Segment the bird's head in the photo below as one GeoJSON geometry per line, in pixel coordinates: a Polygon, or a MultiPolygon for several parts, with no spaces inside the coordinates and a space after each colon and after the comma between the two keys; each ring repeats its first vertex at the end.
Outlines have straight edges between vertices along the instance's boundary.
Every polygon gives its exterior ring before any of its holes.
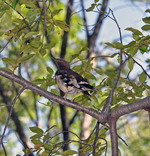
{"type": "Polygon", "coordinates": [[[57,59],[54,60],[58,69],[68,69],[66,70],[70,69],[70,67],[69,63],[65,60],[61,58],[57,59]]]}

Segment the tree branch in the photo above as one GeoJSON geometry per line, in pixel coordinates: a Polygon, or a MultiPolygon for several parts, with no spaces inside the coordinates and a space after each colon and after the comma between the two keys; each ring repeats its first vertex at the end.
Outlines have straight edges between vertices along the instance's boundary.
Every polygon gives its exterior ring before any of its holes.
{"type": "MultiPolygon", "coordinates": [[[[117,140],[118,138],[117,133],[115,129],[116,129],[116,122],[118,119],[120,117],[126,114],[128,114],[139,110],[146,109],[150,109],[150,96],[147,97],[141,100],[125,105],[117,108],[111,111],[107,117],[107,115],[103,113],[99,113],[99,112],[88,107],[74,102],[69,101],[71,100],[66,100],[61,97],[51,93],[33,84],[22,78],[2,69],[0,69],[0,75],[9,79],[23,86],[23,88],[31,90],[36,93],[52,101],[53,101],[57,102],[61,104],[72,108],[83,112],[90,115],[91,116],[96,119],[101,123],[105,123],[105,122],[109,123],[110,126],[111,138],[115,140],[112,140],[113,153],[117,153],[118,151],[118,144],[117,146],[118,140],[117,140]]],[[[112,154],[115,156],[118,156],[114,154],[112,154]]]]}
{"type": "MultiPolygon", "coordinates": [[[[63,58],[65,57],[66,53],[66,49],[68,40],[68,36],[69,32],[68,31],[64,31],[62,42],[61,49],[60,57],[63,58]]],[[[67,7],[66,22],[69,27],[70,25],[72,11],[73,0],[69,0],[67,6],[67,7]]]]}
{"type": "MultiPolygon", "coordinates": [[[[62,123],[63,128],[62,126],[63,131],[65,131],[65,133],[63,133],[64,141],[67,142],[68,142],[69,138],[69,132],[68,134],[69,128],[69,121],[67,111],[65,106],[61,105],[60,106],[61,119],[62,123]]],[[[68,39],[69,32],[65,31],[64,32],[62,40],[62,42],[60,56],[62,58],[64,58],[66,54],[66,51],[68,39]]],[[[66,22],[68,26],[70,26],[71,16],[72,12],[73,0],[68,0],[67,7],[66,18],[66,22]]],[[[64,151],[69,149],[69,144],[64,144],[63,149],[64,151]]],[[[64,96],[64,93],[61,91],[60,90],[61,96],[64,96]]]]}
{"type": "Polygon", "coordinates": [[[18,76],[11,73],[2,69],[0,69],[0,75],[9,79],[16,82],[17,83],[23,86],[26,86],[26,90],[27,89],[31,90],[40,95],[52,101],[54,101],[66,106],[70,107],[77,110],[81,111],[90,115],[98,120],[98,121],[103,122],[105,121],[106,117],[105,115],[99,114],[99,112],[93,109],[92,109],[89,107],[79,104],[75,102],[71,102],[70,100],[66,100],[60,96],[53,94],[33,84],[22,78],[18,77],[18,76]]]}
{"type": "MultiPolygon", "coordinates": [[[[121,75],[121,71],[123,63],[122,55],[122,51],[120,51],[120,64],[118,68],[117,78],[113,87],[112,90],[111,90],[109,95],[108,98],[107,98],[104,106],[102,112],[106,112],[106,114],[108,114],[111,108],[111,107],[113,100],[113,95],[119,81],[120,75],[121,75]]],[[[111,14],[112,12],[113,19],[115,22],[119,31],[120,41],[122,45],[122,36],[121,29],[116,19],[112,10],[110,8],[111,14]]]]}
{"type": "Polygon", "coordinates": [[[86,17],[85,10],[83,2],[83,0],[81,0],[81,4],[83,16],[84,24],[86,30],[86,34],[88,41],[89,44],[89,31],[88,30],[86,17]]]}
{"type": "Polygon", "coordinates": [[[117,133],[116,122],[117,120],[115,118],[111,118],[109,123],[110,127],[110,131],[111,143],[112,152],[112,156],[118,156],[118,137],[117,133]]]}
{"type": "Polygon", "coordinates": [[[150,109],[150,96],[147,97],[141,100],[125,105],[117,108],[113,110],[110,114],[111,117],[113,118],[117,118],[117,119],[122,116],[136,111],[144,109],[150,109]]]}
{"type": "Polygon", "coordinates": [[[96,144],[98,139],[100,138],[98,137],[99,131],[99,124],[101,123],[97,122],[96,127],[95,137],[93,145],[93,155],[95,156],[96,151],[95,153],[96,148],[96,144]]]}
{"type": "Polygon", "coordinates": [[[108,4],[108,0],[103,0],[101,11],[99,14],[99,18],[98,16],[94,31],[93,32],[90,36],[89,43],[89,51],[88,58],[90,55],[94,50],[94,48],[97,37],[99,33],[99,31],[102,25],[102,22],[104,18],[104,13],[102,12],[105,12],[108,4]]]}
{"type": "MultiPolygon", "coordinates": [[[[11,73],[2,69],[0,69],[0,75],[9,79],[16,82],[17,83],[21,85],[27,89],[31,90],[40,95],[52,101],[54,101],[66,106],[70,107],[77,110],[81,111],[90,115],[96,119],[101,123],[102,123],[106,122],[106,118],[105,114],[99,112],[86,106],[79,104],[75,102],[71,102],[70,100],[66,100],[60,96],[53,94],[35,85],[30,82],[11,73]]],[[[115,109],[111,112],[110,112],[109,116],[113,117],[114,118],[118,118],[126,114],[137,111],[143,109],[150,108],[150,96],[147,96],[147,97],[143,99],[126,105],[119,107],[115,109]]]]}

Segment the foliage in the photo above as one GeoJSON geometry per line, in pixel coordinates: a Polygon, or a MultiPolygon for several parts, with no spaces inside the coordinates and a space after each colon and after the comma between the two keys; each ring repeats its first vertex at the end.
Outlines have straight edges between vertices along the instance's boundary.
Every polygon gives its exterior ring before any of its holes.
{"type": "MultiPolygon", "coordinates": [[[[67,24],[64,19],[65,15],[65,5],[58,0],[56,6],[44,1],[41,8],[37,1],[14,0],[14,1],[7,0],[0,2],[0,21],[1,51],[2,60],[0,64],[2,68],[8,71],[19,75],[27,79],[32,83],[37,85],[44,89],[59,96],[59,92],[55,84],[54,74],[56,70],[50,58],[51,50],[55,50],[55,56],[58,57],[62,41],[63,32],[69,32],[66,58],[70,63],[79,60],[71,65],[73,70],[77,72],[90,81],[90,83],[98,88],[98,92],[89,97],[82,94],[76,95],[74,98],[74,102],[87,106],[99,111],[105,106],[106,99],[109,95],[116,82],[118,83],[113,95],[113,100],[111,110],[136,101],[148,95],[150,88],[149,84],[147,83],[150,77],[147,72],[135,59],[137,54],[141,54],[142,55],[149,52],[150,41],[150,37],[146,32],[150,30],[150,16],[143,18],[144,25],[141,27],[142,31],[129,27],[125,30],[132,32],[132,41],[124,45],[120,42],[114,43],[105,43],[107,49],[109,46],[117,51],[113,54],[111,53],[109,57],[113,60],[111,64],[108,62],[106,66],[102,68],[99,64],[93,69],[93,58],[86,59],[87,53],[89,49],[86,40],[77,36],[76,34],[80,33],[82,27],[78,23],[82,22],[81,18],[78,14],[72,15],[72,25],[67,24]],[[139,65],[143,72],[138,74],[135,81],[130,78],[130,74],[135,66],[135,64],[139,65]],[[121,73],[118,79],[118,72],[117,67],[120,67],[121,73]],[[46,5],[46,9],[44,11],[44,5],[46,5]]],[[[95,153],[99,155],[107,151],[107,141],[106,139],[108,128],[101,127],[97,136],[92,131],[97,121],[94,118],[91,127],[91,135],[87,140],[82,140],[80,137],[83,113],[78,113],[72,125],[70,125],[70,132],[71,140],[65,144],[71,144],[70,150],[63,151],[64,142],[63,141],[62,136],[64,132],[61,132],[60,113],[58,104],[52,101],[48,101],[40,96],[30,91],[26,91],[21,96],[16,103],[14,109],[18,117],[21,121],[22,126],[27,130],[27,136],[35,132],[29,139],[34,146],[30,148],[24,148],[23,152],[28,155],[30,152],[38,154],[41,153],[45,156],[50,155],[73,155],[81,152],[82,153],[90,155],[93,151],[93,147],[95,146],[95,153]],[[30,123],[35,126],[29,128],[30,123]],[[95,144],[95,138],[97,138],[97,142],[95,144]],[[78,150],[81,145],[83,147],[78,150]]],[[[0,78],[0,83],[6,95],[0,97],[0,103],[3,105],[8,105],[17,94],[20,86],[13,82],[0,78]],[[3,99],[6,99],[10,102],[8,103],[3,99]]],[[[1,115],[0,124],[4,127],[7,120],[7,108],[1,107],[1,115]]],[[[95,0],[90,7],[86,9],[86,12],[90,12],[98,8],[102,5],[98,0],[95,0]]],[[[73,119],[74,110],[67,108],[69,120],[73,119]]],[[[146,137],[143,132],[143,144],[147,145],[146,149],[150,148],[149,144],[146,137]]],[[[11,121],[8,126],[9,131],[16,129],[15,124],[11,121]]],[[[130,140],[131,144],[135,144],[136,140],[133,139],[132,136],[128,136],[128,140],[130,140]]],[[[146,131],[146,128],[142,124],[142,131],[146,131]]],[[[128,148],[135,153],[133,146],[128,148]]],[[[103,12],[101,13],[104,14],[109,17],[109,13],[103,12]]],[[[98,56],[97,62],[103,59],[98,56]]],[[[150,60],[148,58],[146,63],[150,64],[150,60]]],[[[150,13],[149,8],[145,12],[150,13]]],[[[67,98],[71,98],[69,94],[67,98]]],[[[141,125],[137,125],[139,128],[141,125]]],[[[2,153],[0,149],[0,154],[2,153]]]]}

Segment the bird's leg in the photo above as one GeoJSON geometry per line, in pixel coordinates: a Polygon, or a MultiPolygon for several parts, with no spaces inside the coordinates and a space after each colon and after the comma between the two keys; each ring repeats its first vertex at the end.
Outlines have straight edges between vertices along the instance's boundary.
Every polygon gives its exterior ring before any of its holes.
{"type": "Polygon", "coordinates": [[[63,97],[66,101],[66,97],[68,93],[68,90],[63,97]]]}
{"type": "Polygon", "coordinates": [[[75,96],[74,95],[71,99],[71,102],[73,102],[73,100],[75,96]]]}

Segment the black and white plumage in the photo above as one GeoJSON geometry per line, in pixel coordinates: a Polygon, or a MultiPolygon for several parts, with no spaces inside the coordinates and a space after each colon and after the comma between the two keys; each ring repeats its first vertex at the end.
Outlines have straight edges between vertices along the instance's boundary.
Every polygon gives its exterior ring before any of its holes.
{"type": "Polygon", "coordinates": [[[57,86],[58,84],[59,89],[65,93],[65,96],[67,93],[75,95],[81,92],[83,92],[85,94],[90,96],[91,95],[87,92],[90,90],[97,91],[97,89],[89,84],[87,80],[85,79],[79,74],[71,70],[70,67],[69,63],[63,59],[55,59],[55,63],[56,63],[58,69],[55,75],[57,86]]]}

